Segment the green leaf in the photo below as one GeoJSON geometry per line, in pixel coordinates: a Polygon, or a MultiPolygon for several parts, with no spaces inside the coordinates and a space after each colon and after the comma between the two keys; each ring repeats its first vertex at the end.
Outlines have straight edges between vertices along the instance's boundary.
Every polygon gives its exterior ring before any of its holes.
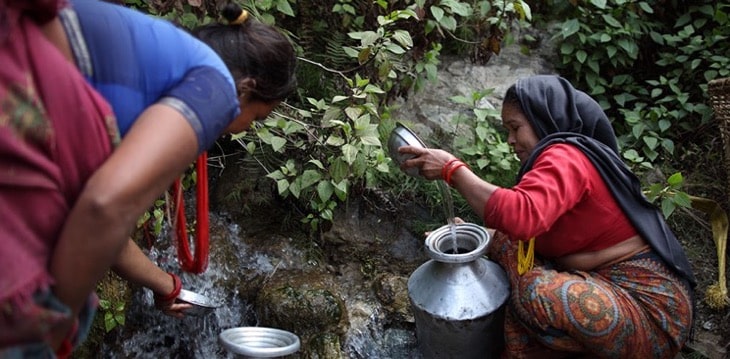
{"type": "Polygon", "coordinates": [[[349,183],[348,179],[343,179],[343,180],[337,183],[333,183],[335,188],[335,193],[340,200],[344,201],[346,198],[347,191],[349,183]]]}
{"type": "Polygon", "coordinates": [[[413,41],[409,32],[405,30],[395,30],[393,34],[393,38],[399,43],[403,46],[407,48],[411,48],[413,45],[413,41]]]}
{"type": "Polygon", "coordinates": [[[606,7],[607,0],[590,0],[590,3],[600,9],[605,9],[606,7]]]}
{"type": "Polygon", "coordinates": [[[580,27],[580,24],[577,19],[572,19],[567,21],[566,21],[562,24],[561,29],[561,34],[564,39],[569,37],[579,31],[580,27]]]}
{"type": "Polygon", "coordinates": [[[270,178],[274,180],[278,180],[286,178],[286,177],[281,170],[276,170],[266,175],[266,177],[270,178]]]}
{"type": "Polygon", "coordinates": [[[301,193],[302,188],[301,185],[301,177],[297,178],[297,179],[290,183],[288,190],[295,198],[299,198],[301,193]]]}
{"type": "Polygon", "coordinates": [[[639,2],[639,5],[642,10],[647,13],[653,14],[654,12],[650,5],[647,3],[643,1],[639,2]]]}
{"type": "Polygon", "coordinates": [[[683,181],[683,178],[682,173],[678,172],[673,174],[667,179],[667,183],[674,187],[681,185],[683,181]]]}
{"type": "Polygon", "coordinates": [[[289,181],[286,179],[282,179],[277,181],[277,186],[278,194],[281,195],[285,195],[289,188],[289,181]]]}
{"type": "Polygon", "coordinates": [[[105,329],[107,333],[108,332],[115,328],[117,324],[112,313],[105,313],[104,318],[105,329]]]}
{"type": "Polygon", "coordinates": [[[345,162],[351,165],[353,164],[356,158],[359,151],[358,148],[350,144],[346,144],[342,146],[343,159],[344,157],[345,162]]]}
{"type": "Polygon", "coordinates": [[[404,48],[399,45],[395,43],[388,43],[385,47],[387,50],[394,54],[399,55],[405,53],[406,51],[404,48]]]}
{"type": "Polygon", "coordinates": [[[658,121],[658,125],[661,132],[664,132],[671,127],[671,122],[665,119],[662,119],[658,121]]]}
{"type": "Polygon", "coordinates": [[[674,203],[682,207],[691,207],[692,203],[692,201],[688,194],[684,192],[677,192],[674,197],[673,199],[674,203]]]}
{"type": "Polygon", "coordinates": [[[321,202],[328,202],[331,197],[334,191],[334,186],[328,181],[320,181],[317,186],[317,190],[318,196],[321,202]]]}
{"type": "Polygon", "coordinates": [[[124,325],[126,322],[126,318],[124,314],[122,313],[120,314],[116,314],[114,317],[115,321],[120,325],[124,325]]]}
{"type": "Polygon", "coordinates": [[[284,151],[282,150],[286,144],[287,140],[284,138],[277,136],[272,136],[270,139],[271,145],[274,151],[281,153],[284,151]]]}
{"type": "Polygon", "coordinates": [[[467,17],[471,15],[472,14],[472,10],[470,6],[466,3],[465,3],[458,1],[454,1],[442,0],[443,3],[447,4],[450,8],[451,11],[456,14],[463,17],[467,17]]]}
{"type": "Polygon", "coordinates": [[[285,14],[286,15],[293,17],[295,16],[294,12],[289,3],[288,0],[279,0],[277,3],[277,10],[285,14]]]}
{"type": "Polygon", "coordinates": [[[305,170],[299,178],[301,179],[301,189],[305,189],[320,181],[322,177],[319,171],[311,170],[305,170]]]}
{"type": "Polygon", "coordinates": [[[658,144],[658,139],[655,137],[648,136],[644,136],[642,139],[645,144],[651,149],[653,150],[656,149],[656,148],[658,144]]]}
{"type": "Polygon", "coordinates": [[[343,46],[342,48],[347,55],[352,58],[358,58],[359,54],[359,50],[356,49],[348,46],[343,46]]]}
{"type": "Polygon", "coordinates": [[[560,50],[561,54],[566,55],[571,54],[574,52],[575,48],[573,44],[567,42],[563,42],[560,48],[560,50]]]}
{"type": "Polygon", "coordinates": [[[372,53],[372,49],[371,47],[367,47],[363,49],[356,56],[360,64],[363,64],[367,62],[370,57],[371,51],[372,53]]]}
{"type": "Polygon", "coordinates": [[[621,23],[612,16],[607,14],[602,15],[602,16],[605,22],[611,26],[618,28],[622,28],[623,27],[621,23]]]}
{"type": "Polygon", "coordinates": [[[667,218],[672,214],[676,207],[675,203],[671,200],[667,198],[666,198],[662,200],[661,205],[662,212],[664,217],[667,218]]]}
{"type": "Polygon", "coordinates": [[[445,16],[439,23],[445,28],[452,31],[456,29],[457,23],[456,19],[452,16],[445,16]]]}
{"type": "Polygon", "coordinates": [[[439,7],[434,5],[435,6],[431,6],[430,10],[432,15],[437,22],[440,22],[444,15],[444,10],[439,7]]]}
{"type": "Polygon", "coordinates": [[[331,178],[335,181],[340,181],[346,179],[349,173],[349,167],[347,163],[340,157],[329,160],[330,164],[329,169],[331,178]]]}
{"type": "Polygon", "coordinates": [[[332,146],[340,146],[344,144],[346,140],[339,136],[335,135],[330,135],[327,139],[325,143],[326,144],[332,146]]]}
{"type": "Polygon", "coordinates": [[[362,109],[358,107],[351,106],[346,108],[345,109],[345,113],[349,119],[350,119],[354,121],[361,115],[363,111],[362,109]]]}
{"type": "Polygon", "coordinates": [[[321,161],[316,159],[312,159],[307,162],[313,164],[318,168],[322,170],[326,169],[325,168],[321,161]]]}

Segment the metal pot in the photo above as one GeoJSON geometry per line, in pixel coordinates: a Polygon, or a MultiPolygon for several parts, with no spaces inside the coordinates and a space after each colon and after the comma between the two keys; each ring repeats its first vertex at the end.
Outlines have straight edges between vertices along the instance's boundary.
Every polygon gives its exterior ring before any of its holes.
{"type": "Polygon", "coordinates": [[[425,241],[428,254],[431,259],[416,269],[408,279],[408,292],[414,313],[419,351],[427,358],[498,358],[503,345],[503,309],[509,295],[509,282],[505,271],[496,263],[484,257],[491,238],[485,228],[471,223],[455,224],[452,232],[451,224],[444,226],[429,234],[425,241]]]}
{"type": "Polygon", "coordinates": [[[230,352],[248,358],[266,358],[283,357],[297,352],[300,348],[300,340],[298,336],[288,331],[281,329],[266,327],[237,327],[224,330],[219,335],[219,339],[224,348],[230,352]]]}
{"type": "MultiPolygon", "coordinates": [[[[398,148],[408,145],[417,147],[426,148],[424,143],[415,133],[405,126],[399,123],[398,123],[390,135],[388,142],[388,148],[390,157],[398,166],[402,165],[405,161],[414,157],[414,155],[408,154],[401,154],[398,152],[398,148]]],[[[413,167],[405,171],[406,174],[414,177],[419,176],[418,168],[413,167]]]]}

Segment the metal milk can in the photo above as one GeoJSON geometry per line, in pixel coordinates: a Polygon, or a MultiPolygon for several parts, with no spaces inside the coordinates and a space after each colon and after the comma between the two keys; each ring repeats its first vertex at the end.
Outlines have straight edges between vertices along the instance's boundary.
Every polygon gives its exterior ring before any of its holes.
{"type": "Polygon", "coordinates": [[[409,278],[407,287],[409,296],[414,312],[418,345],[422,355],[427,358],[498,358],[503,345],[503,332],[504,306],[509,294],[509,283],[506,273],[497,263],[489,260],[484,256],[491,238],[485,228],[474,223],[454,224],[453,232],[450,224],[446,225],[430,233],[425,240],[426,249],[431,259],[416,269],[409,278]]]}

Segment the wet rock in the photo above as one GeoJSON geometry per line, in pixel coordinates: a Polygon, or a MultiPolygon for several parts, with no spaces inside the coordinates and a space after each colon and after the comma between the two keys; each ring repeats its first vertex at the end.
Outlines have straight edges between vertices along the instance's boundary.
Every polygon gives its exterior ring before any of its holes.
{"type": "Polygon", "coordinates": [[[407,283],[408,278],[404,276],[387,274],[382,274],[373,282],[373,289],[378,299],[387,313],[387,317],[396,322],[415,323],[408,295],[407,283]]]}
{"type": "Polygon", "coordinates": [[[341,347],[340,336],[333,333],[326,332],[316,335],[309,341],[309,345],[306,351],[302,353],[301,358],[310,359],[343,359],[347,356],[342,352],[341,347]]]}
{"type": "Polygon", "coordinates": [[[285,270],[279,270],[263,286],[256,300],[255,309],[258,318],[262,325],[282,328],[298,334],[303,342],[307,343],[312,338],[325,333],[344,334],[349,326],[347,310],[340,290],[331,274],[320,272],[305,273],[285,270]]]}

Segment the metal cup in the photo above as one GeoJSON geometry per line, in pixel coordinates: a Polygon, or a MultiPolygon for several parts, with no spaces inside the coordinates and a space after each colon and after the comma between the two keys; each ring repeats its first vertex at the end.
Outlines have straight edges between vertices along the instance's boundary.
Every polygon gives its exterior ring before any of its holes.
{"type": "MultiPolygon", "coordinates": [[[[413,154],[402,154],[398,152],[398,148],[408,145],[417,147],[426,148],[424,143],[415,133],[405,126],[399,123],[398,123],[392,132],[389,138],[388,143],[389,154],[392,160],[399,166],[408,160],[415,157],[413,154]]],[[[418,168],[413,167],[403,171],[409,175],[415,177],[419,176],[419,172],[418,168]]]]}

